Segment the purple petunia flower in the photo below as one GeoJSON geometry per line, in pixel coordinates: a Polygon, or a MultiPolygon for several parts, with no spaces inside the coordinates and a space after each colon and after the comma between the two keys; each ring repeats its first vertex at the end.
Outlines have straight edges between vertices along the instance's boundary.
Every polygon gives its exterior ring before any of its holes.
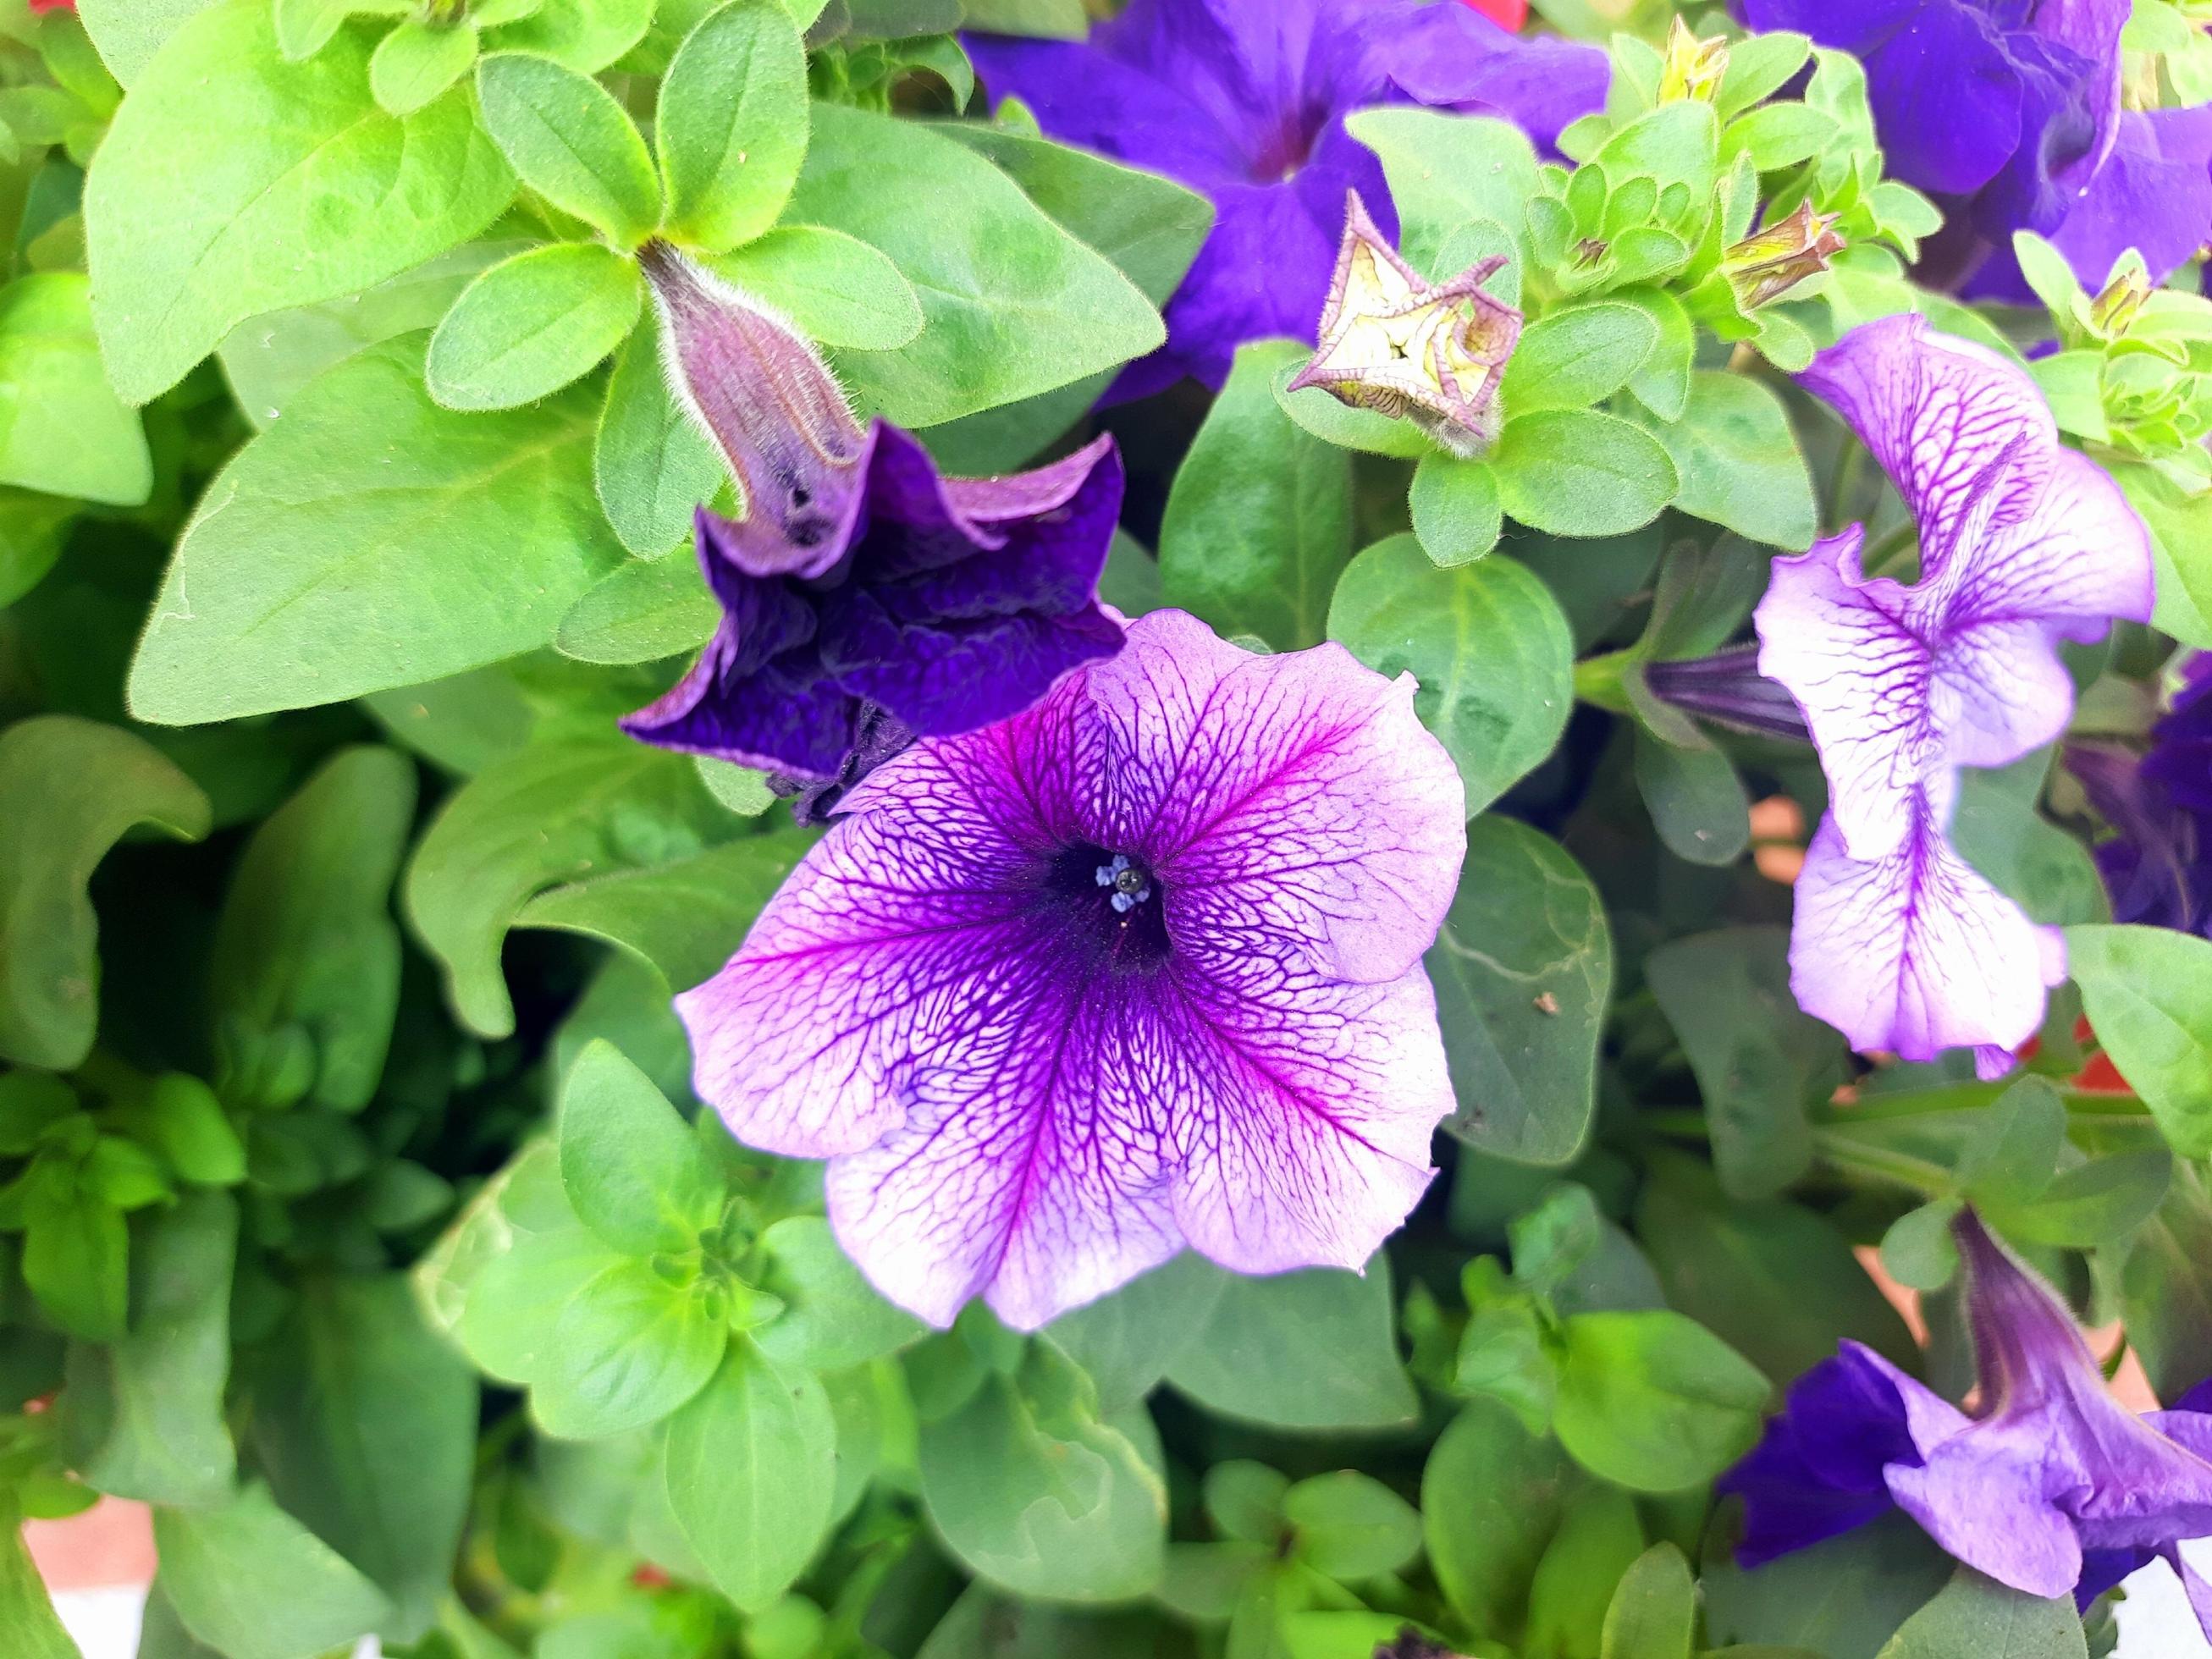
{"type": "Polygon", "coordinates": [[[1212,233],[1166,310],[1168,344],[1122,372],[1108,400],[1141,397],[1189,374],[1218,388],[1238,343],[1272,336],[1311,340],[1337,254],[1346,193],[1357,190],[1393,241],[1398,223],[1379,162],[1346,132],[1343,117],[1362,106],[1407,101],[1502,117],[1520,124],[1544,147],[1571,121],[1602,106],[1609,70],[1601,51],[1551,39],[1519,39],[1463,6],[1387,0],[1135,0],[1119,18],[1094,28],[1087,43],[969,35],[967,47],[994,94],[1019,96],[1048,135],[1164,174],[1211,198],[1218,212],[1212,233]]]}
{"type": "Polygon", "coordinates": [[[1762,672],[1787,687],[1807,717],[1831,788],[1830,811],[1814,837],[1796,890],[1791,986],[1802,1007],[1842,1030],[1856,1046],[1927,1060],[1946,1048],[1975,1046],[1984,1073],[2000,1072],[2041,1020],[2046,987],[2063,978],[2063,945],[2056,929],[2039,927],[1960,858],[1947,839],[1959,766],[2001,767],[2057,738],[2070,718],[2073,690],[2057,644],[2100,638],[2114,616],[2147,621],[2153,599],[2148,535],[2107,474],[2063,445],[2040,392],[2024,373],[1983,347],[1929,332],[1923,317],[1903,314],[1862,325],[1815,360],[1802,382],[1838,409],[1895,483],[1918,526],[1920,580],[1911,586],[1861,569],[1862,526],[1819,542],[1805,555],[1778,559],[1756,616],[1762,672]]]}
{"type": "Polygon", "coordinates": [[[943,479],[919,441],[878,419],[860,428],[820,356],[781,320],[663,246],[649,244],[643,258],[662,316],[667,370],[691,413],[721,449],[744,494],[744,516],[735,523],[702,508],[696,520],[699,560],[724,617],[696,664],[667,695],[622,723],[632,735],[663,747],[717,757],[806,782],[809,808],[827,811],[840,791],[915,734],[958,734],[1021,711],[1069,671],[1120,649],[1121,629],[1100,610],[1095,594],[1121,505],[1123,470],[1109,438],[1036,471],[989,479],[943,479]]]}
{"type": "Polygon", "coordinates": [[[2172,709],[2153,726],[2149,751],[2140,758],[2112,744],[2070,745],[2066,759],[2097,810],[2117,835],[2094,849],[2118,921],[2168,927],[2212,938],[2212,653],[2198,653],[2185,664],[2172,709]]]}
{"type": "Polygon", "coordinates": [[[1951,1556],[2014,1589],[2047,1598],[2074,1592],[2082,1607],[2152,1559],[2166,1559],[2181,1577],[2200,1620],[2212,1635],[2212,1589],[2180,1560],[2175,1544],[2212,1531],[2212,1389],[2200,1386],[2171,1410],[2138,1418],[2114,1401],[2066,1305],[1966,1211],[1954,1225],[1964,1264],[1979,1387],[1976,1413],[1964,1413],[1869,1349],[1852,1341],[1798,1381],[1759,1446],[1717,1485],[1745,1500],[1745,1528],[1737,1559],[1752,1568],[1902,1508],[1951,1556]]]}
{"type": "Polygon", "coordinates": [[[1431,1132],[1453,1105],[1431,987],[1421,963],[1452,897],[1465,848],[1463,788],[1449,757],[1414,716],[1411,677],[1386,681],[1334,644],[1270,658],[1233,648],[1188,614],[1159,611],[1129,624],[1125,652],[1074,673],[1029,712],[967,736],[917,742],[848,793],[844,816],[793,872],[722,972],[677,1000],[696,1053],[696,1085],[743,1141],[784,1155],[828,1158],[828,1213],[846,1250],[888,1298],[942,1326],[978,1293],[1011,1325],[1031,1329],[1189,1248],[1243,1273],[1364,1264],[1429,1183],[1431,1132]]]}
{"type": "Polygon", "coordinates": [[[2120,32],[2130,12],[2130,0],[1740,0],[1738,13],[1755,30],[1792,29],[1856,56],[1864,64],[1872,112],[1889,173],[1935,198],[1948,222],[1923,249],[1921,277],[1979,297],[2027,302],[2032,299],[2010,249],[2013,232],[2029,228],[2055,240],[2088,288],[2101,287],[2114,259],[2129,246],[2139,247],[2160,282],[2212,234],[2212,111],[2122,112],[2120,32]]]}

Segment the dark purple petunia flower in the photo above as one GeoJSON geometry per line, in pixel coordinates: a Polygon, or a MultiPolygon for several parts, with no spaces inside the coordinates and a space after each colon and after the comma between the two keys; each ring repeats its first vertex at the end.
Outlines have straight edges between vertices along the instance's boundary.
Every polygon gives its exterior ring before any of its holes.
{"type": "Polygon", "coordinates": [[[845,1250],[889,1299],[941,1326],[978,1294],[1009,1324],[1030,1330],[1190,1248],[1240,1273],[1364,1264],[1428,1186],[1431,1132],[1454,1103],[1424,958],[1453,896],[1465,850],[1463,788],[1450,758],[1415,716],[1412,677],[1385,679],[1334,644],[1272,657],[1237,650],[1184,612],[1157,611],[1129,624],[1124,652],[1078,671],[1028,712],[965,736],[919,740],[848,793],[843,816],[787,879],[722,971],[676,1001],[694,1046],[696,1086],[744,1143],[788,1156],[827,1158],[827,1212],[845,1250]]]}
{"type": "Polygon", "coordinates": [[[1407,101],[1506,118],[1547,147],[1566,124],[1601,106],[1609,70],[1601,51],[1551,39],[1519,39],[1463,6],[1406,0],[1135,0],[1119,18],[1095,27],[1087,43],[969,35],[968,50],[994,96],[1019,96],[1048,135],[1166,175],[1211,198],[1218,215],[1208,239],[1166,310],[1168,344],[1122,372],[1108,399],[1142,397],[1188,374],[1219,387],[1238,343],[1272,336],[1311,340],[1337,256],[1346,193],[1357,190],[1393,240],[1397,222],[1379,162],[1345,130],[1344,115],[1367,106],[1407,101]]]}
{"type": "Polygon", "coordinates": [[[2114,745],[2082,744],[2070,747],[2066,759],[2097,810],[2117,834],[2094,848],[2118,921],[2173,928],[2212,938],[2212,653],[2200,653],[2185,664],[2172,708],[2153,728],[2149,750],[2141,757],[2114,745]]]}
{"type": "Polygon", "coordinates": [[[633,736],[665,747],[731,760],[803,782],[809,811],[828,811],[839,792],[915,736],[963,733],[1026,708],[1069,671],[1120,649],[1122,630],[1100,610],[1095,595],[1121,501],[1123,471],[1109,438],[1036,471],[989,479],[943,479],[919,441],[878,419],[861,429],[821,358],[788,326],[669,249],[650,245],[644,261],[661,314],[668,372],[696,421],[717,441],[744,493],[744,517],[734,522],[702,509],[696,517],[699,559],[724,617],[696,665],[663,698],[622,723],[633,736]]]}
{"type": "Polygon", "coordinates": [[[2130,12],[2130,0],[1738,0],[1737,12],[1753,29],[1793,29],[1853,54],[1864,64],[1872,111],[1889,172],[1935,198],[1948,223],[1923,250],[1922,277],[1981,297],[2026,301],[2031,298],[2010,252],[2013,232],[2028,228],[2055,240],[2091,289],[2102,285],[2113,259],[2129,246],[2139,246],[2160,281],[2212,233],[2212,129],[2203,111],[2122,114],[2120,32],[2130,12]]]}
{"type": "Polygon", "coordinates": [[[1966,1300],[1976,1352],[1980,1402],[1970,1416],[1869,1349],[1852,1342],[1800,1380],[1759,1446],[1718,1484],[1745,1500],[1745,1528],[1738,1559],[1753,1568],[1902,1507],[1954,1558],[2011,1587],[2044,1598],[2074,1593],[2084,1606],[2137,1567],[2164,1558],[2181,1577],[2200,1620],[2212,1634],[2212,1589],[2180,1559],[2177,1542],[2212,1534],[2212,1392],[2200,1386],[2172,1409],[2138,1418],[2115,1401],[2067,1306],[1966,1212],[1954,1224],[1966,1274],[1966,1300]]]}

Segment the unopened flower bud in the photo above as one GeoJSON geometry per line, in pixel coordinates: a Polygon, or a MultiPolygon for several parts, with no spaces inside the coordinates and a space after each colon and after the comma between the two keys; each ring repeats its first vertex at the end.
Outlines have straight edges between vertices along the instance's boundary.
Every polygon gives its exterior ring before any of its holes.
{"type": "Polygon", "coordinates": [[[773,310],[744,295],[657,240],[641,249],[640,258],[659,309],[665,373],[684,408],[719,447],[743,494],[743,520],[727,529],[741,566],[755,575],[820,576],[843,555],[865,481],[866,437],[834,376],[813,346],[773,310]]]}
{"type": "Polygon", "coordinates": [[[2145,267],[2137,260],[2131,258],[2119,268],[2090,304],[2090,326],[2099,337],[2110,341],[2124,336],[2153,292],[2145,267]]]}
{"type": "Polygon", "coordinates": [[[1699,40],[1678,15],[1672,20],[1657,95],[1659,103],[1679,101],[1715,102],[1730,55],[1728,42],[1724,36],[1699,40]]]}
{"type": "Polygon", "coordinates": [[[1455,453],[1468,455],[1487,447],[1498,430],[1497,386],[1522,330],[1522,313],[1483,290],[1482,283],[1505,263],[1503,255],[1485,258],[1441,285],[1426,283],[1382,238],[1356,191],[1348,192],[1346,228],[1319,329],[1320,349],[1288,389],[1320,386],[1347,405],[1412,420],[1455,453]]]}
{"type": "Polygon", "coordinates": [[[1837,215],[1815,215],[1808,200],[1784,219],[1750,234],[1723,251],[1719,267],[1735,293],[1739,307],[1747,313],[1782,297],[1801,283],[1827,270],[1834,255],[1844,249],[1844,240],[1832,229],[1837,215]]]}

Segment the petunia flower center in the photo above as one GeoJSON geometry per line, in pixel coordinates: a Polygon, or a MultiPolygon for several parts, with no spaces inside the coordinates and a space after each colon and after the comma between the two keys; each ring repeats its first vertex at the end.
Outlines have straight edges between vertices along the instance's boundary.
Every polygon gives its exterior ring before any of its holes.
{"type": "Polygon", "coordinates": [[[1088,843],[1076,843],[1054,856],[1044,882],[1052,900],[1066,921],[1073,946],[1115,971],[1139,971],[1157,966],[1172,949],[1164,919],[1165,885],[1143,864],[1127,854],[1088,843]]]}
{"type": "Polygon", "coordinates": [[[1288,183],[1307,164],[1319,133],[1319,123],[1309,111],[1293,109],[1261,136],[1250,165],[1250,176],[1255,184],[1288,183]]]}

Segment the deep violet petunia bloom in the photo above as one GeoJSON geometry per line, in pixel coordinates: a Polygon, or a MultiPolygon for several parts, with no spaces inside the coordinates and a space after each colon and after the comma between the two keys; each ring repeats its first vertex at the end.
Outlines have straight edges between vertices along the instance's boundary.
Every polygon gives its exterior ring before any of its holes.
{"type": "Polygon", "coordinates": [[[1794,29],[1858,57],[1866,70],[1870,105],[1889,173],[1932,196],[1945,214],[1946,226],[1923,246],[1920,276],[1978,298],[2032,301],[2010,248],[2014,231],[2033,229],[2059,246],[2087,287],[2100,288],[2118,253],[2137,246],[2160,282],[2212,234],[2212,111],[2122,112],[2120,32],[2131,10],[2128,0],[1738,0],[1737,13],[1753,29],[1794,29]]]}
{"type": "Polygon", "coordinates": [[[1453,1104],[1424,956],[1451,901],[1465,848],[1463,788],[1449,757],[1415,718],[1411,677],[1386,680],[1334,644],[1274,657],[1243,653],[1183,612],[1156,611],[1130,623],[1124,653],[1074,672],[1028,712],[963,737],[923,740],[882,765],[844,798],[846,814],[799,866],[720,975],[676,1000],[694,1047],[696,1086],[742,1141],[782,1155],[827,1158],[827,1211],[844,1249],[889,1299],[941,1326],[979,1293],[1009,1325],[1031,1329],[1189,1248],[1241,1273],[1364,1264],[1429,1184],[1431,1133],[1453,1104]]]}
{"type": "Polygon", "coordinates": [[[1738,1560],[1753,1568],[1902,1508],[1954,1558],[2015,1589],[2049,1598],[2073,1592],[2082,1607],[2150,1559],[2166,1559],[2181,1577],[2200,1621],[2212,1635],[2212,1589],[2180,1560],[2177,1542],[2212,1534],[2212,1390],[2199,1387],[2171,1410],[2138,1417],[2115,1401],[2065,1304],[1966,1211],[1955,1222],[1978,1379],[1978,1402],[1971,1415],[1855,1341],[1799,1379],[1758,1447],[1717,1485],[1745,1500],[1745,1526],[1738,1560]]]}
{"type": "Polygon", "coordinates": [[[1388,0],[1135,0],[1120,17],[1094,27],[1087,43],[968,35],[967,46],[993,96],[1021,98],[1048,135],[1166,175],[1210,198],[1218,215],[1206,242],[1164,312],[1170,337],[1160,350],[1123,370],[1108,400],[1145,396],[1188,374],[1219,387],[1238,343],[1272,336],[1312,340],[1338,251],[1346,191],[1357,190],[1393,241],[1398,223],[1379,162],[1346,131],[1343,117],[1369,105],[1411,102],[1501,117],[1519,124],[1543,148],[1571,121],[1602,106],[1609,69],[1598,49],[1548,38],[1518,38],[1465,5],[1388,0]]]}
{"type": "Polygon", "coordinates": [[[2084,744],[2069,746],[2066,760],[2100,814],[2117,833],[2094,849],[2118,922],[2164,927],[2212,938],[2212,653],[2199,653],[2185,662],[2172,707],[2153,727],[2149,750],[2140,757],[2113,744],[2084,744]]]}
{"type": "Polygon", "coordinates": [[[793,330],[669,248],[650,243],[642,258],[659,307],[668,375],[696,420],[717,442],[744,494],[744,517],[734,522],[702,508],[696,519],[699,561],[724,616],[696,664],[667,695],[622,723],[633,736],[659,745],[763,768],[803,788],[807,809],[826,811],[840,791],[915,735],[965,732],[1028,708],[1064,673],[1121,648],[1121,629],[1099,609],[1095,593],[1120,507],[1124,475],[1110,438],[1032,472],[988,479],[943,479],[919,441],[877,418],[862,429],[820,356],[793,330]]]}
{"type": "Polygon", "coordinates": [[[1779,558],[1755,615],[1762,672],[1788,688],[1807,718],[1830,787],[1830,803],[1795,889],[1791,987],[1802,1007],[1839,1028],[1856,1046],[1924,1061],[1946,1048],[1972,1045],[1986,1075],[2000,1073],[2041,1020],[2047,987],[2063,977],[2063,943],[2056,928],[2039,927],[1959,856],[1948,839],[1959,767],[2002,767],[2057,738],[2070,717],[2074,693],[2057,644],[2100,638],[2113,617],[2148,620],[2153,599],[2148,534],[2107,474],[2061,442],[2043,396],[2025,373],[1982,346],[1929,331],[1924,317],[1902,314],[1861,325],[1815,360],[1802,382],[1837,409],[1891,477],[1918,525],[1920,580],[1911,586],[1861,569],[1863,526],[1853,525],[1801,556],[1779,558]]]}

